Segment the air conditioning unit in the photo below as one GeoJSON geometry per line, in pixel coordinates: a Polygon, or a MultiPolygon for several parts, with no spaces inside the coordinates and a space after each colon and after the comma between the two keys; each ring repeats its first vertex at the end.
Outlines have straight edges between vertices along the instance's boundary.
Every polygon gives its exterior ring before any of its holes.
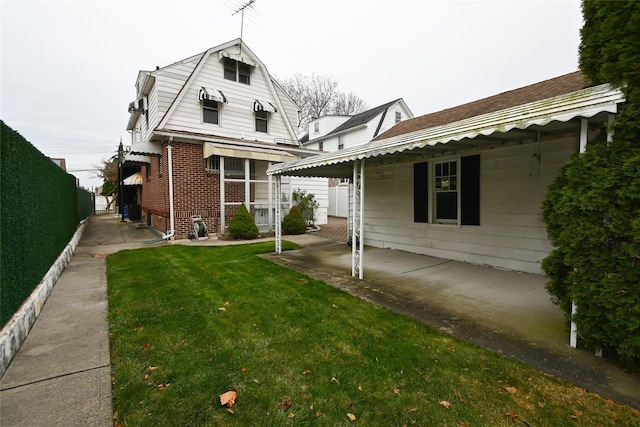
{"type": "Polygon", "coordinates": [[[129,104],[129,110],[128,108],[129,113],[138,112],[145,113],[148,109],[148,104],[147,97],[142,97],[137,99],[129,104]]]}

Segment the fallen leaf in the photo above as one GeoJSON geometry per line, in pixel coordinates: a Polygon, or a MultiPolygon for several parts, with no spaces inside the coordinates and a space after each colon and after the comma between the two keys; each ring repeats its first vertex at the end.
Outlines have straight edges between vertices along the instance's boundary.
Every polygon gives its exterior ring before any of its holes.
{"type": "Polygon", "coordinates": [[[230,303],[231,302],[227,301],[223,304],[226,306],[230,304],[230,303]]]}
{"type": "Polygon", "coordinates": [[[148,370],[151,372],[153,372],[157,371],[158,368],[154,366],[149,366],[148,370]]]}
{"type": "Polygon", "coordinates": [[[168,383],[166,384],[159,384],[157,387],[157,389],[161,391],[167,389],[172,384],[168,383]]]}
{"type": "Polygon", "coordinates": [[[448,409],[452,406],[452,403],[451,403],[447,401],[439,401],[438,403],[442,406],[448,409]]]}
{"type": "Polygon", "coordinates": [[[292,406],[292,402],[288,400],[283,400],[285,401],[282,401],[279,407],[281,410],[286,411],[292,406]]]}
{"type": "Polygon", "coordinates": [[[470,424],[468,422],[464,421],[462,421],[460,425],[460,427],[466,427],[470,424]]]}
{"type": "Polygon", "coordinates": [[[514,412],[507,412],[506,415],[511,418],[514,419],[518,418],[518,414],[514,412]]]}
{"type": "Polygon", "coordinates": [[[143,349],[144,351],[148,351],[150,349],[150,345],[148,343],[144,343],[143,345],[143,349]]]}
{"type": "Polygon", "coordinates": [[[410,407],[406,409],[410,412],[414,412],[418,410],[418,408],[416,407],[410,407]]]}
{"type": "Polygon", "coordinates": [[[452,345],[449,347],[452,352],[455,352],[456,350],[454,345],[452,345]]]}
{"type": "Polygon", "coordinates": [[[357,417],[353,414],[351,413],[347,413],[347,416],[352,423],[357,421],[357,417]]]}
{"type": "Polygon", "coordinates": [[[539,400],[538,405],[540,408],[544,408],[545,404],[545,403],[540,401],[539,400]]]}
{"type": "Polygon", "coordinates": [[[225,307],[221,307],[217,309],[220,311],[226,311],[226,308],[225,307]]]}
{"type": "Polygon", "coordinates": [[[317,411],[316,411],[315,415],[317,418],[321,416],[322,414],[323,413],[319,410],[317,411]]]}
{"type": "Polygon", "coordinates": [[[247,367],[243,367],[242,370],[242,372],[244,372],[248,370],[248,368],[247,367]]]}
{"type": "Polygon", "coordinates": [[[578,410],[574,410],[572,414],[571,413],[571,418],[574,419],[578,419],[582,414],[582,412],[578,410]]]}
{"type": "Polygon", "coordinates": [[[303,371],[303,374],[306,375],[310,374],[312,372],[308,369],[307,369],[303,371]]]}
{"type": "Polygon", "coordinates": [[[333,377],[332,376],[331,382],[333,382],[337,384],[339,384],[339,382],[337,378],[333,377]]]}
{"type": "Polygon", "coordinates": [[[361,385],[358,385],[358,391],[362,391],[363,389],[361,385]]]}
{"type": "Polygon", "coordinates": [[[295,414],[293,413],[291,413],[287,416],[290,418],[294,418],[295,416],[295,414]]]}
{"type": "Polygon", "coordinates": [[[144,326],[140,326],[136,328],[137,331],[141,331],[144,330],[145,327],[144,326]]]}
{"type": "Polygon", "coordinates": [[[518,389],[514,387],[506,387],[505,390],[509,392],[511,394],[516,394],[518,391],[518,389]]]}
{"type": "Polygon", "coordinates": [[[233,415],[235,414],[235,411],[231,408],[227,408],[227,412],[233,415]]]}
{"type": "Polygon", "coordinates": [[[237,392],[233,391],[229,391],[224,393],[219,396],[221,406],[227,405],[230,409],[234,406],[236,397],[237,397],[237,392]]]}
{"type": "Polygon", "coordinates": [[[116,410],[113,415],[113,420],[117,420],[118,418],[118,411],[116,410]]]}
{"type": "Polygon", "coordinates": [[[394,395],[396,395],[396,396],[400,394],[400,389],[396,388],[394,389],[393,390],[394,395]]]}
{"type": "Polygon", "coordinates": [[[334,304],[332,304],[333,309],[334,308],[337,308],[338,306],[334,304]]]}

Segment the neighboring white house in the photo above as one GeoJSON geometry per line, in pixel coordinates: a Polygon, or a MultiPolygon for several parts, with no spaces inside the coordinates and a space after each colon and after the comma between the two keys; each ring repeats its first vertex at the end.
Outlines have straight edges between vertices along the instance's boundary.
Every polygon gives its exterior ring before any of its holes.
{"type": "MultiPolygon", "coordinates": [[[[338,116],[328,115],[312,120],[309,125],[309,132],[301,141],[306,148],[328,152],[336,151],[367,143],[390,128],[407,119],[413,118],[413,114],[402,98],[400,98],[352,116],[338,116]]],[[[328,212],[329,216],[348,217],[348,184],[344,179],[343,181],[331,179],[329,186],[329,199],[328,212]]]]}
{"type": "MultiPolygon", "coordinates": [[[[353,231],[362,243],[376,247],[389,248],[506,269],[540,274],[542,260],[554,249],[547,236],[541,208],[549,186],[570,158],[585,149],[588,142],[605,130],[625,100],[622,91],[607,84],[595,86],[586,81],[579,71],[460,106],[404,121],[368,143],[300,160],[274,166],[267,172],[275,177],[298,176],[354,177],[353,231]]],[[[362,274],[362,247],[353,252],[354,270],[362,274]]]]}
{"type": "Polygon", "coordinates": [[[329,152],[348,148],[366,143],[402,121],[413,117],[412,113],[402,98],[401,98],[352,116],[325,116],[312,120],[309,125],[308,137],[301,140],[306,148],[329,152]]]}
{"type": "Polygon", "coordinates": [[[130,117],[126,128],[131,134],[131,148],[126,157],[127,176],[136,172],[143,178],[141,185],[125,186],[126,203],[135,203],[142,219],[167,236],[185,236],[190,233],[192,216],[199,216],[212,233],[223,233],[235,211],[243,202],[254,215],[261,229],[273,229],[277,200],[291,200],[291,193],[298,187],[314,193],[319,204],[318,224],[326,223],[327,198],[326,179],[308,178],[283,181],[278,189],[265,172],[271,164],[306,157],[316,153],[302,147],[297,137],[298,106],[271,77],[266,67],[241,39],[236,39],[164,67],[158,67],[152,71],[140,71],[137,77],[135,99],[129,105],[130,117]]]}

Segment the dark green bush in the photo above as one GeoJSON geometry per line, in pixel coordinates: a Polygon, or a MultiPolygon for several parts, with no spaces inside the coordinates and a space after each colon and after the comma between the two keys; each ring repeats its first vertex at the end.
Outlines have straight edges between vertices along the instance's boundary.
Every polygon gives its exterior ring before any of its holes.
{"type": "Polygon", "coordinates": [[[259,232],[252,215],[248,211],[245,205],[242,204],[229,223],[228,230],[232,238],[237,239],[253,239],[258,238],[259,232]]]}
{"type": "Polygon", "coordinates": [[[288,214],[283,218],[282,225],[282,230],[284,234],[301,234],[305,233],[307,228],[307,224],[300,211],[297,206],[293,206],[290,210],[288,214]]]}
{"type": "Polygon", "coordinates": [[[590,142],[585,153],[577,155],[565,166],[556,182],[551,186],[543,206],[543,213],[550,239],[557,248],[543,262],[542,267],[549,279],[547,290],[570,318],[572,300],[576,302],[578,309],[575,319],[580,337],[586,347],[594,350],[601,348],[614,350],[628,366],[640,366],[640,219],[640,145],[617,141],[607,142],[602,138],[598,141],[590,142]]]}
{"type": "Polygon", "coordinates": [[[313,193],[307,193],[307,190],[298,189],[294,191],[292,195],[292,199],[295,204],[298,208],[303,218],[309,226],[313,226],[315,224],[315,220],[316,212],[320,204],[315,200],[315,197],[313,193]]]}
{"type": "Polygon", "coordinates": [[[614,349],[622,361],[632,368],[640,368],[640,74],[638,70],[640,51],[637,46],[640,29],[640,2],[627,0],[614,2],[600,1],[584,1],[582,5],[584,25],[581,31],[580,58],[580,69],[594,84],[605,83],[621,88],[626,98],[626,103],[618,112],[613,128],[613,141],[607,142],[604,137],[606,128],[599,140],[589,142],[586,152],[575,156],[566,166],[555,183],[551,186],[543,206],[543,213],[550,239],[557,248],[543,262],[542,266],[549,279],[547,288],[570,318],[572,300],[577,303],[576,321],[579,335],[589,349],[614,349]]]}

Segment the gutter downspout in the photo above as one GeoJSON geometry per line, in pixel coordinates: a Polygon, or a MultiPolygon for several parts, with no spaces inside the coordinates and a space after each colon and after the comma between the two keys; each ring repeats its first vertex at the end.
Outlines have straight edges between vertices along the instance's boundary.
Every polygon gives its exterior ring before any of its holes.
{"type": "Polygon", "coordinates": [[[173,136],[170,135],[167,148],[168,161],[169,187],[169,194],[170,216],[170,229],[169,233],[162,236],[163,240],[171,239],[175,233],[174,210],[174,195],[173,188],[172,165],[172,148],[173,136]]]}

